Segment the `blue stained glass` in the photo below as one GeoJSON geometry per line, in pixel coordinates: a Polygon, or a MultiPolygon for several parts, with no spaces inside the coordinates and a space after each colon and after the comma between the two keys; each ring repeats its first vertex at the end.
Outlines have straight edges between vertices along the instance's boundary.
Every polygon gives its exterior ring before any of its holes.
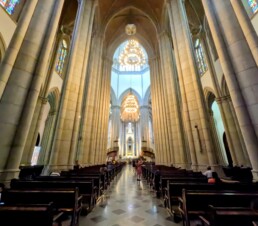
{"type": "Polygon", "coordinates": [[[63,40],[61,45],[60,46],[58,53],[59,54],[58,61],[56,66],[56,70],[59,75],[61,75],[63,70],[65,60],[67,53],[67,45],[65,41],[63,40]]]}
{"type": "Polygon", "coordinates": [[[251,8],[253,13],[256,13],[258,10],[258,5],[257,0],[248,0],[248,3],[251,8]]]}
{"type": "Polygon", "coordinates": [[[5,6],[5,8],[8,13],[8,14],[12,15],[14,12],[15,8],[18,3],[20,3],[20,0],[9,0],[9,1],[8,5],[6,0],[5,3],[6,1],[4,8],[5,6]]]}

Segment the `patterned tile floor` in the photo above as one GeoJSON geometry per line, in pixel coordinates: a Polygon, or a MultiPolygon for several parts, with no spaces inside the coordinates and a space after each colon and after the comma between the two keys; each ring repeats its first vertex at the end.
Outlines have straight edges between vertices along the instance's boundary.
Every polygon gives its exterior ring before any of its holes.
{"type": "Polygon", "coordinates": [[[80,217],[80,226],[89,226],[93,225],[100,226],[180,226],[183,225],[174,223],[172,218],[169,215],[165,208],[163,208],[162,201],[156,198],[154,192],[150,190],[145,181],[137,181],[132,167],[128,165],[123,170],[112,183],[105,196],[92,211],[92,212],[85,217],[80,217]]]}

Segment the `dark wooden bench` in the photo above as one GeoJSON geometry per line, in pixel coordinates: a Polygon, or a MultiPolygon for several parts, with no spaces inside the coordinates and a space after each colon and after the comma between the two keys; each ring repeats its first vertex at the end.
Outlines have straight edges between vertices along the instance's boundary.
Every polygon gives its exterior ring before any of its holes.
{"type": "Polygon", "coordinates": [[[24,205],[24,204],[32,206],[46,204],[53,203],[53,208],[55,213],[58,214],[63,213],[67,216],[71,216],[71,226],[78,225],[79,216],[81,209],[81,201],[82,197],[79,196],[79,192],[78,188],[71,188],[69,189],[57,189],[53,190],[45,189],[23,190],[7,189],[2,193],[2,201],[4,204],[4,206],[16,206],[18,207],[24,205]]]}
{"type": "Polygon", "coordinates": [[[207,217],[210,210],[209,207],[211,205],[217,207],[222,207],[247,208],[247,209],[251,207],[251,202],[258,198],[258,192],[246,192],[219,190],[220,191],[213,190],[215,191],[209,190],[205,191],[199,190],[189,190],[183,189],[182,198],[180,198],[181,206],[179,207],[182,217],[185,226],[190,226],[190,222],[193,221],[198,220],[200,216],[207,217]]]}
{"type": "Polygon", "coordinates": [[[18,225],[35,226],[35,225],[40,226],[58,226],[62,224],[61,219],[62,213],[56,214],[53,208],[53,202],[48,204],[26,205],[22,205],[14,206],[10,205],[0,206],[0,224],[4,226],[14,226],[18,225]]]}
{"type": "Polygon", "coordinates": [[[210,204],[208,212],[206,217],[202,216],[199,216],[202,222],[202,225],[207,226],[226,226],[230,225],[235,226],[253,226],[253,222],[257,220],[258,220],[258,211],[250,208],[244,207],[215,207],[211,205],[210,204]]]}
{"type": "Polygon", "coordinates": [[[168,181],[167,188],[165,188],[164,203],[165,205],[168,209],[174,216],[177,219],[180,214],[178,211],[179,199],[179,197],[182,197],[182,189],[191,190],[230,190],[242,192],[253,192],[258,191],[258,187],[256,183],[250,184],[235,183],[237,184],[230,183],[214,184],[203,183],[185,182],[172,182],[168,181]]]}
{"type": "Polygon", "coordinates": [[[46,181],[37,181],[31,180],[33,181],[27,181],[15,179],[11,179],[11,188],[14,189],[52,189],[73,188],[77,188],[79,189],[79,193],[82,197],[82,203],[83,213],[87,213],[92,210],[96,203],[97,195],[95,191],[94,190],[93,181],[60,181],[56,180],[46,181]]]}
{"type": "Polygon", "coordinates": [[[95,191],[97,195],[97,197],[100,197],[102,195],[103,191],[103,185],[101,179],[101,174],[89,174],[91,175],[82,176],[84,175],[72,176],[41,176],[35,177],[34,181],[80,181],[93,181],[94,192],[95,191]]]}

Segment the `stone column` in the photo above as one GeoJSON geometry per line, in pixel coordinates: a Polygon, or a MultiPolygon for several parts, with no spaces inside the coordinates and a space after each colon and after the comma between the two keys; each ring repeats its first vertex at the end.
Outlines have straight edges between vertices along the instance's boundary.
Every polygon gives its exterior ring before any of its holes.
{"type": "Polygon", "coordinates": [[[227,97],[223,96],[216,73],[212,60],[211,54],[205,37],[203,34],[201,38],[204,46],[205,53],[212,80],[213,85],[217,103],[219,107],[223,123],[225,130],[230,151],[231,151],[232,157],[234,164],[238,164],[238,165],[245,164],[242,160],[240,164],[239,160],[243,157],[243,154],[245,147],[242,146],[241,141],[242,137],[240,137],[237,131],[236,125],[233,119],[233,116],[231,111],[229,107],[228,101],[230,101],[230,97],[227,97]]]}
{"type": "MultiPolygon", "coordinates": [[[[95,113],[94,114],[94,119],[95,123],[93,124],[94,128],[92,132],[93,134],[93,140],[91,145],[91,149],[92,155],[93,153],[95,157],[94,164],[100,164],[101,152],[99,144],[101,137],[100,137],[102,125],[102,116],[104,108],[103,98],[104,98],[103,94],[105,93],[106,85],[106,81],[103,76],[104,66],[104,57],[102,57],[102,53],[100,49],[100,56],[102,60],[98,65],[99,69],[98,67],[97,76],[99,77],[96,86],[95,106],[94,109],[95,113]]],[[[104,36],[100,36],[100,42],[102,42],[104,36]]],[[[102,46],[102,44],[100,48],[104,48],[102,46]]]]}
{"type": "Polygon", "coordinates": [[[183,105],[182,106],[184,114],[185,128],[188,136],[192,165],[192,169],[202,169],[208,164],[215,166],[216,162],[213,151],[212,146],[207,113],[203,98],[203,95],[199,76],[195,65],[195,61],[191,37],[190,38],[190,33],[184,6],[181,0],[172,0],[168,6],[169,8],[169,13],[173,42],[175,49],[175,54],[179,78],[180,87],[183,105]]]}
{"type": "Polygon", "coordinates": [[[238,0],[230,0],[236,16],[241,27],[246,40],[252,53],[254,59],[256,63],[257,66],[258,64],[258,39],[257,34],[245,9],[243,5],[242,1],[238,0]]]}
{"type": "Polygon", "coordinates": [[[214,144],[216,147],[217,152],[216,153],[218,157],[219,162],[218,163],[224,166],[228,164],[222,153],[223,148],[222,147],[219,140],[218,134],[215,123],[213,113],[214,112],[210,109],[209,108],[210,123],[213,134],[214,144]]]}
{"type": "MultiPolygon", "coordinates": [[[[80,71],[78,70],[81,63],[77,62],[76,66],[75,67],[75,73],[77,74],[81,73],[79,90],[77,102],[73,129],[73,133],[71,143],[71,147],[69,155],[69,160],[68,165],[72,166],[74,163],[76,155],[77,150],[78,152],[78,147],[79,131],[81,120],[83,109],[83,93],[84,95],[86,85],[85,85],[87,78],[86,78],[89,65],[89,58],[92,35],[91,37],[93,25],[93,23],[95,12],[95,6],[96,6],[94,2],[96,0],[92,0],[87,3],[86,4],[86,10],[84,13],[85,18],[84,19],[84,23],[82,29],[85,30],[84,34],[81,34],[81,42],[85,40],[85,49],[78,51],[81,55],[83,58],[82,70],[80,71]]],[[[79,48],[83,47],[83,44],[81,43],[79,48]]],[[[73,96],[74,91],[70,90],[70,91],[73,96]]],[[[77,56],[78,58],[78,54],[77,52],[77,56]]]]}
{"type": "Polygon", "coordinates": [[[156,121],[156,128],[159,128],[153,133],[155,133],[155,137],[157,144],[156,150],[155,151],[156,159],[156,163],[159,164],[166,164],[168,159],[168,151],[169,149],[167,133],[167,128],[165,122],[166,119],[165,114],[164,96],[163,91],[161,80],[159,62],[157,58],[150,61],[151,83],[152,94],[153,100],[152,99],[153,107],[153,121],[156,121]]]}
{"type": "MultiPolygon", "coordinates": [[[[32,156],[35,145],[37,138],[39,129],[42,122],[42,118],[46,104],[43,102],[48,101],[49,90],[53,74],[54,69],[55,71],[56,64],[56,60],[58,53],[60,42],[64,37],[67,41],[71,37],[67,34],[62,33],[64,32],[60,32],[55,39],[51,55],[51,59],[49,61],[49,68],[47,72],[46,73],[46,78],[42,87],[40,91],[39,97],[36,105],[30,129],[25,146],[24,151],[22,158],[22,163],[30,163],[31,156],[32,156]]],[[[55,97],[55,106],[56,110],[58,108],[59,98],[59,90],[56,90],[55,97]]],[[[63,71],[65,71],[67,64],[67,57],[65,60],[64,67],[63,71]]],[[[52,137],[50,137],[52,143],[52,137]]],[[[69,53],[69,48],[67,50],[69,53]]],[[[61,89],[60,92],[62,91],[61,89]]]]}
{"type": "Polygon", "coordinates": [[[52,111],[54,112],[49,112],[49,114],[47,118],[45,127],[41,143],[41,148],[40,155],[38,160],[38,164],[42,164],[45,165],[49,164],[50,149],[51,142],[51,138],[53,134],[54,123],[56,116],[56,111],[52,111]]]}
{"type": "Polygon", "coordinates": [[[245,39],[230,2],[221,0],[214,1],[206,0],[202,0],[204,8],[215,44],[218,51],[220,61],[230,93],[234,107],[240,126],[253,169],[254,176],[257,177],[258,169],[258,154],[257,149],[258,145],[257,134],[258,130],[257,111],[258,101],[257,97],[258,89],[258,79],[257,75],[258,73],[256,63],[252,55],[245,39]]]}
{"type": "MultiPolygon", "coordinates": [[[[103,94],[104,99],[103,100],[103,121],[101,124],[102,132],[101,130],[100,141],[101,159],[101,163],[105,163],[106,159],[107,142],[108,132],[109,112],[110,99],[111,83],[111,74],[112,60],[108,59],[109,58],[104,58],[103,67],[103,78],[105,82],[103,94]]],[[[118,115],[118,134],[118,139],[119,137],[119,129],[120,119],[118,115]]]]}
{"type": "Polygon", "coordinates": [[[119,137],[120,118],[120,106],[114,105],[111,108],[112,113],[111,118],[112,130],[111,128],[112,133],[111,138],[111,147],[113,147],[113,141],[118,139],[119,137]]]}
{"type": "Polygon", "coordinates": [[[175,68],[175,60],[173,56],[172,45],[171,41],[168,36],[167,32],[163,32],[159,39],[161,54],[163,77],[162,75],[163,81],[163,85],[165,94],[166,106],[169,113],[166,119],[168,126],[170,130],[170,139],[171,143],[170,148],[170,152],[172,152],[173,161],[170,162],[178,166],[181,166],[185,164],[185,160],[184,145],[182,133],[183,133],[182,126],[181,110],[179,102],[179,97],[180,93],[178,89],[178,83],[177,74],[175,68]]]}
{"type": "Polygon", "coordinates": [[[51,156],[51,167],[53,168],[66,169],[72,166],[74,160],[78,139],[79,126],[78,125],[81,118],[82,101],[81,97],[84,85],[87,79],[86,75],[88,64],[88,58],[90,50],[90,43],[95,6],[94,0],[87,1],[80,1],[78,11],[76,18],[76,24],[73,33],[72,45],[68,59],[68,64],[62,91],[61,100],[59,105],[57,125],[55,129],[56,131],[51,156]]]}
{"type": "Polygon", "coordinates": [[[227,126],[227,131],[225,127],[225,131],[230,150],[232,156],[233,164],[238,165],[246,165],[246,159],[244,155],[244,148],[241,143],[241,138],[238,133],[236,126],[237,121],[236,123],[234,120],[230,107],[229,102],[231,101],[230,96],[223,96],[221,97],[216,99],[218,105],[222,107],[227,126]]]}
{"type": "Polygon", "coordinates": [[[62,6],[63,1],[57,2],[53,1],[53,0],[47,3],[39,2],[35,11],[32,24],[30,24],[19,52],[12,71],[9,80],[2,97],[2,101],[0,104],[0,114],[2,121],[0,124],[1,131],[5,131],[5,137],[7,138],[0,146],[0,147],[4,146],[2,150],[4,154],[2,160],[7,161],[5,165],[6,172],[5,180],[8,180],[17,174],[26,140],[36,105],[41,86],[45,78],[46,71],[48,67],[48,61],[61,12],[60,8],[54,8],[57,6],[62,6]],[[17,79],[17,76],[21,79],[19,83],[17,79]],[[8,161],[6,158],[8,152],[8,161]],[[38,40],[34,40],[36,36],[38,40]]]}
{"type": "Polygon", "coordinates": [[[2,63],[1,61],[0,74],[0,99],[1,99],[5,88],[11,74],[14,69],[12,68],[15,66],[15,62],[20,51],[28,28],[30,23],[37,4],[39,0],[29,0],[31,1],[26,1],[21,16],[19,20],[15,31],[8,47],[6,51],[2,63]]]}
{"type": "Polygon", "coordinates": [[[95,158],[94,151],[90,148],[92,148],[95,141],[95,134],[93,137],[93,130],[97,128],[94,127],[96,118],[94,118],[94,114],[99,114],[95,110],[96,105],[96,101],[97,89],[99,87],[100,77],[101,73],[100,72],[102,64],[102,39],[103,37],[99,34],[94,34],[92,42],[90,67],[88,71],[88,78],[87,83],[85,89],[84,97],[85,111],[83,116],[82,143],[83,152],[81,160],[83,164],[94,164],[95,158]]]}
{"type": "Polygon", "coordinates": [[[149,125],[148,121],[149,117],[149,111],[148,106],[140,106],[140,128],[141,134],[140,134],[142,142],[143,140],[145,141],[147,146],[148,146],[147,144],[149,141],[149,135],[148,137],[149,131],[148,133],[149,129],[149,125]]]}

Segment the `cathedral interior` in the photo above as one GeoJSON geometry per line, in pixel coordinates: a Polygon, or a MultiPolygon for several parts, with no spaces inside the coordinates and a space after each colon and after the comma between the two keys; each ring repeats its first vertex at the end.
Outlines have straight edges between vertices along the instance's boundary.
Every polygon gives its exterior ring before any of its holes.
{"type": "MultiPolygon", "coordinates": [[[[195,172],[204,172],[208,165],[222,177],[226,177],[223,167],[241,167],[250,169],[254,180],[258,180],[258,0],[57,0],[0,0],[0,182],[8,187],[12,178],[18,178],[22,168],[26,166],[43,166],[42,175],[48,175],[52,172],[70,171],[77,160],[83,169],[110,163],[129,163],[141,157],[147,164],[151,163],[162,166],[188,170],[195,172]]],[[[122,190],[127,177],[122,174],[120,186],[122,190]]],[[[131,225],[141,225],[138,217],[131,225]]],[[[113,223],[100,223],[96,225],[120,225],[113,223]]],[[[177,225],[170,222],[161,225],[177,225]]],[[[154,225],[160,225],[156,218],[154,225]]],[[[126,167],[126,175],[131,175],[126,167]]],[[[151,225],[143,220],[144,225],[151,225]]]]}

